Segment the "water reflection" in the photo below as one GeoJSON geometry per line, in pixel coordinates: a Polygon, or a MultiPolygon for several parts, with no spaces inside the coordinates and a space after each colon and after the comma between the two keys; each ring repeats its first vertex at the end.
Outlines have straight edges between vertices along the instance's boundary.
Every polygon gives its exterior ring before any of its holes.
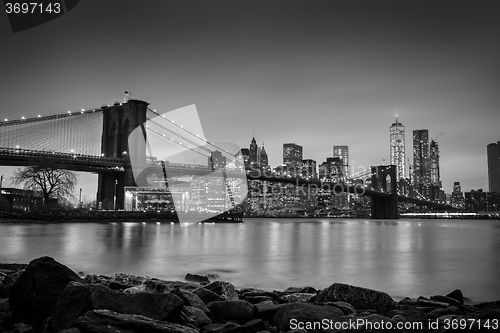
{"type": "Polygon", "coordinates": [[[321,289],[335,282],[343,282],[386,291],[393,295],[414,297],[447,293],[456,288],[462,289],[465,295],[476,300],[500,299],[500,290],[497,278],[500,274],[500,221],[420,220],[363,220],[251,219],[242,224],[201,224],[183,228],[169,223],[144,223],[46,224],[0,224],[0,262],[27,262],[42,255],[49,255],[66,264],[76,271],[109,275],[119,272],[152,276],[167,279],[182,279],[187,272],[200,274],[217,273],[223,279],[231,281],[239,287],[247,286],[269,289],[282,289],[292,286],[310,285],[321,289]]]}

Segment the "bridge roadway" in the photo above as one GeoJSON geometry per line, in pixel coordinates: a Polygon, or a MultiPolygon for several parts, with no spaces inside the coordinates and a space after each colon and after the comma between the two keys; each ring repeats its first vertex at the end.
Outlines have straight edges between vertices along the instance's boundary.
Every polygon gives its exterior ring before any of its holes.
{"type": "MultiPolygon", "coordinates": [[[[117,172],[124,172],[124,168],[128,162],[123,158],[108,157],[46,151],[42,151],[11,148],[0,148],[0,165],[5,166],[27,166],[49,161],[64,166],[70,170],[96,173],[117,172]]],[[[280,176],[270,172],[265,173],[259,171],[255,172],[248,170],[246,174],[247,179],[252,180],[267,181],[275,183],[281,183],[294,184],[305,191],[309,188],[330,190],[336,193],[341,193],[346,192],[373,197],[378,197],[389,198],[391,193],[378,191],[371,188],[354,185],[344,184],[308,178],[284,176],[280,176]]],[[[178,176],[199,175],[207,175],[212,171],[207,167],[199,165],[189,165],[170,163],[165,166],[169,174],[178,176]]],[[[398,195],[398,201],[444,209],[453,209],[450,205],[398,195]]],[[[227,178],[243,178],[244,173],[235,169],[227,169],[225,172],[227,178]]],[[[150,162],[150,172],[155,173],[159,173],[163,172],[163,167],[162,162],[150,162]]]]}

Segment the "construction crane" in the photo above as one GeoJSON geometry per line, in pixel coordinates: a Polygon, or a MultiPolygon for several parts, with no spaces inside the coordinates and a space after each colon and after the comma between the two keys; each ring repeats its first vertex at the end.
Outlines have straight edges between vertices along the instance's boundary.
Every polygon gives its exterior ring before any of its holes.
{"type": "Polygon", "coordinates": [[[435,138],[430,140],[435,141],[443,134],[444,134],[444,132],[442,132],[435,138]]]}

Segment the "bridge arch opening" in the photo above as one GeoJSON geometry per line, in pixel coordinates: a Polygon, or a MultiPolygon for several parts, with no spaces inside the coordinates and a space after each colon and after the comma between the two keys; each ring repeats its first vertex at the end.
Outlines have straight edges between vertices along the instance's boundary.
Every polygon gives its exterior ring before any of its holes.
{"type": "Polygon", "coordinates": [[[129,125],[129,121],[128,118],[127,118],[122,127],[122,128],[119,145],[118,150],[119,155],[118,155],[120,158],[125,151],[129,154],[128,147],[129,125]]]}
{"type": "Polygon", "coordinates": [[[390,174],[388,173],[385,178],[385,186],[384,191],[391,193],[392,193],[392,185],[391,187],[392,178],[390,174]]]}

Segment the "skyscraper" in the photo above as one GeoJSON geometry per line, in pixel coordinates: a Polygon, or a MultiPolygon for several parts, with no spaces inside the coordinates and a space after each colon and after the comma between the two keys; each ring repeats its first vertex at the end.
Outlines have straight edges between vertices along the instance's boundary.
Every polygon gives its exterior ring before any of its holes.
{"type": "Polygon", "coordinates": [[[430,172],[429,151],[428,129],[424,129],[420,130],[413,130],[413,178],[414,186],[415,190],[425,197],[425,198],[429,198],[430,172]]]}
{"type": "Polygon", "coordinates": [[[258,164],[258,147],[254,136],[251,141],[250,147],[249,150],[249,163],[251,167],[256,167],[258,164]]]}
{"type": "Polygon", "coordinates": [[[300,174],[300,170],[302,166],[302,146],[298,145],[294,143],[287,143],[283,145],[283,164],[287,166],[289,170],[294,169],[291,174],[300,174]]]}
{"type": "Polygon", "coordinates": [[[333,149],[333,157],[337,157],[341,159],[343,162],[343,175],[348,177],[349,173],[349,159],[348,146],[344,145],[340,146],[334,146],[333,149]]]}
{"type": "Polygon", "coordinates": [[[430,167],[430,184],[433,185],[439,186],[440,189],[441,187],[440,171],[439,162],[439,146],[437,142],[433,140],[431,140],[430,147],[429,159],[430,167]]]}
{"type": "Polygon", "coordinates": [[[398,122],[397,114],[396,117],[396,121],[391,125],[390,130],[390,165],[396,165],[396,177],[397,181],[405,177],[405,130],[404,126],[398,122]]]}
{"type": "Polygon", "coordinates": [[[496,143],[490,143],[487,147],[488,174],[489,192],[495,192],[500,193],[500,140],[496,143]]]}
{"type": "Polygon", "coordinates": [[[267,152],[266,152],[264,147],[264,143],[263,142],[261,148],[260,146],[259,157],[259,166],[262,168],[264,168],[268,166],[268,157],[267,152]]]}

